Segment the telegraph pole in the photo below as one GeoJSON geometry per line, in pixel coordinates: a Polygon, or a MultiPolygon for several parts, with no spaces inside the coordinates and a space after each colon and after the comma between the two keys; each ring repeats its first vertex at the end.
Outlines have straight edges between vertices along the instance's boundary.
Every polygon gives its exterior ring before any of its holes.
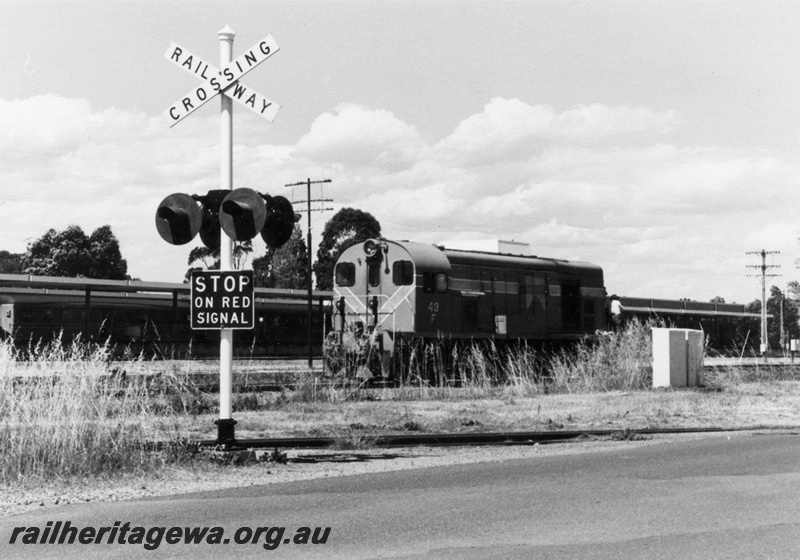
{"type": "Polygon", "coordinates": [[[762,295],[761,316],[761,350],[765,361],[767,360],[768,350],[767,315],[766,304],[766,278],[779,276],[776,274],[766,274],[767,270],[773,268],[778,268],[780,265],[766,265],[766,255],[771,254],[779,254],[779,251],[767,251],[763,249],[761,251],[753,252],[746,252],[749,254],[760,255],[762,259],[762,265],[746,265],[750,268],[761,268],[762,295]]]}
{"type": "MultiPolygon", "coordinates": [[[[308,315],[308,367],[310,371],[313,367],[313,355],[312,351],[313,339],[312,318],[313,314],[312,291],[312,246],[311,223],[312,202],[318,202],[322,204],[326,202],[332,202],[332,199],[328,199],[322,198],[322,191],[320,194],[321,198],[311,200],[311,185],[316,184],[331,183],[332,179],[314,180],[314,181],[307,177],[306,181],[302,181],[290,184],[286,184],[285,187],[293,187],[306,185],[307,189],[307,196],[306,200],[292,201],[293,205],[299,203],[306,202],[307,222],[307,245],[308,261],[307,265],[308,315]]],[[[313,208],[314,211],[332,210],[332,208],[326,208],[322,206],[318,208],[313,208]]],[[[303,211],[298,209],[298,213],[303,211]]]]}

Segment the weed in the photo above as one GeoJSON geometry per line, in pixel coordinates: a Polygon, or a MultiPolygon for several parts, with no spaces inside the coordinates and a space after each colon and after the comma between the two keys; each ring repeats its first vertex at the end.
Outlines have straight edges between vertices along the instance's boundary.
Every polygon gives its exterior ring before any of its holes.
{"type": "Polygon", "coordinates": [[[611,435],[610,438],[615,441],[639,441],[652,439],[650,437],[642,434],[634,430],[627,428],[626,429],[611,435]]]}
{"type": "MultiPolygon", "coordinates": [[[[559,352],[547,354],[525,344],[499,346],[493,341],[454,341],[445,337],[434,340],[414,340],[399,349],[405,367],[390,398],[397,400],[414,400],[488,398],[499,396],[513,405],[516,399],[555,392],[559,393],[643,389],[652,385],[652,355],[651,328],[659,325],[655,322],[642,323],[633,319],[621,331],[600,333],[559,352]]],[[[367,393],[357,385],[344,398],[362,400],[367,393]]],[[[327,395],[328,402],[337,402],[329,388],[327,395]]]]}
{"type": "Polygon", "coordinates": [[[267,462],[286,464],[288,461],[287,453],[281,452],[276,446],[267,458],[267,462]]]}
{"type": "Polygon", "coordinates": [[[259,410],[261,407],[258,395],[255,393],[248,392],[250,393],[236,393],[233,400],[233,406],[236,411],[249,411],[259,410]]]}
{"type": "Polygon", "coordinates": [[[578,392],[624,390],[640,390],[652,386],[652,328],[657,324],[650,322],[644,323],[634,320],[627,323],[624,329],[618,332],[600,333],[595,340],[584,340],[573,349],[559,353],[551,358],[549,365],[553,392],[578,392]]]}
{"type": "Polygon", "coordinates": [[[554,421],[552,418],[548,418],[546,424],[547,428],[553,430],[562,429],[564,428],[564,424],[559,422],[554,421]]]}
{"type": "MultiPolygon", "coordinates": [[[[137,364],[130,362],[114,367],[110,364],[111,348],[107,345],[76,340],[66,345],[59,337],[54,342],[30,344],[21,355],[6,341],[0,341],[0,483],[50,478],[153,470],[165,461],[183,460],[190,453],[178,444],[180,435],[175,429],[178,423],[166,421],[178,409],[187,409],[163,398],[170,393],[159,386],[151,387],[141,378],[122,374],[137,364]],[[154,439],[177,442],[159,455],[151,452],[149,441],[154,439]],[[153,399],[153,391],[162,398],[153,399]]],[[[185,388],[178,388],[175,393],[186,394],[185,388]]]]}
{"type": "Polygon", "coordinates": [[[333,441],[332,448],[339,450],[361,450],[374,448],[377,437],[374,435],[362,433],[360,430],[348,430],[347,432],[338,434],[334,436],[333,441]]]}
{"type": "Polygon", "coordinates": [[[410,420],[405,422],[402,426],[404,430],[410,431],[419,432],[423,431],[423,426],[418,421],[410,420]]]}

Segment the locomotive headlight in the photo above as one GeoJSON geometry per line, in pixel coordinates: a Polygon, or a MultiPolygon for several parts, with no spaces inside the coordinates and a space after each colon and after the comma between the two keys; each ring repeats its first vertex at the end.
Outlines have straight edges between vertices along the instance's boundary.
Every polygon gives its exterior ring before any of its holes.
{"type": "Polygon", "coordinates": [[[368,258],[372,257],[376,255],[379,249],[380,245],[376,240],[370,239],[365,241],[363,246],[365,254],[368,258]]]}

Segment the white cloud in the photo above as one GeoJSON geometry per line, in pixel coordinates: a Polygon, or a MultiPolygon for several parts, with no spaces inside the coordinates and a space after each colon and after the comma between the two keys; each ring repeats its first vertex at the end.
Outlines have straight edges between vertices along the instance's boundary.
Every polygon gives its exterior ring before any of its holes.
{"type": "Polygon", "coordinates": [[[676,116],[674,112],[670,111],[660,114],[654,114],[651,110],[640,107],[609,107],[597,103],[589,105],[580,105],[557,116],[552,124],[552,134],[557,137],[580,140],[593,139],[650,131],[660,135],[673,131],[676,125],[676,116]]]}
{"type": "Polygon", "coordinates": [[[77,146],[81,141],[86,139],[92,121],[98,120],[92,114],[89,104],[84,100],[62,98],[54,95],[44,95],[21,100],[0,100],[0,121],[5,124],[0,129],[0,146],[3,150],[16,149],[28,152],[46,153],[77,146]]]}
{"type": "Polygon", "coordinates": [[[4,123],[0,130],[0,150],[6,153],[38,154],[47,155],[70,152],[87,142],[103,142],[113,139],[120,141],[133,136],[140,136],[143,128],[147,128],[148,118],[142,113],[128,113],[111,108],[101,112],[93,111],[87,100],[66,98],[48,94],[21,100],[0,100],[0,122],[4,123]]]}
{"type": "Polygon", "coordinates": [[[370,110],[351,103],[338,107],[334,114],[325,112],[315,120],[309,132],[298,141],[299,154],[312,160],[359,165],[372,165],[382,167],[404,167],[413,162],[419,153],[421,146],[421,139],[415,128],[396,118],[391,112],[384,110],[370,110]]]}
{"type": "MultiPolygon", "coordinates": [[[[236,127],[234,185],[291,196],[283,185],[308,177],[330,177],[333,207],[352,206],[371,213],[381,222],[385,236],[431,242],[452,239],[513,239],[531,244],[533,254],[594,262],[604,267],[608,288],[622,294],[661,297],[752,299],[745,252],[758,249],[780,250],[785,257],[786,281],[792,279],[800,232],[796,210],[800,205],[800,164],[795,157],[758,150],[680,145],[673,130],[681,121],[673,112],[586,104],[558,114],[553,108],[528,105],[517,99],[494,98],[476,115],[467,116],[445,139],[421,137],[413,123],[405,123],[387,110],[345,105],[319,116],[296,145],[267,145],[255,126],[236,127]]],[[[1,249],[18,252],[50,228],[61,229],[74,222],[88,232],[108,222],[119,238],[132,275],[151,280],[176,281],[184,276],[189,247],[170,247],[158,237],[153,222],[156,205],[171,192],[201,193],[219,187],[218,117],[198,115],[170,129],[161,117],[92,108],[86,101],[49,95],[17,101],[0,101],[0,119],[10,124],[0,131],[0,149],[5,161],[0,173],[1,249]]],[[[332,212],[314,215],[315,240],[332,212]]]]}
{"type": "Polygon", "coordinates": [[[553,144],[580,143],[610,137],[642,132],[662,134],[673,129],[676,119],[673,112],[656,114],[646,108],[608,107],[600,104],[582,105],[560,114],[551,107],[529,105],[517,99],[493,98],[484,108],[483,112],[469,117],[460,123],[453,133],[437,145],[443,156],[463,163],[482,164],[499,159],[506,161],[536,157],[544,148],[553,144]]]}

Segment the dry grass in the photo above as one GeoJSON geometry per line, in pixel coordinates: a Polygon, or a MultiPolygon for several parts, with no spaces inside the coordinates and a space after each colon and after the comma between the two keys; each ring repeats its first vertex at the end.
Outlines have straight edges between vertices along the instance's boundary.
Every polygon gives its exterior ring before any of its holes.
{"type": "Polygon", "coordinates": [[[179,447],[180,437],[176,429],[180,422],[178,417],[185,398],[191,398],[184,388],[165,382],[149,387],[135,379],[128,379],[110,363],[110,349],[105,345],[83,343],[79,340],[65,346],[58,340],[50,344],[27,348],[24,361],[9,344],[0,341],[0,482],[41,478],[66,477],[155,469],[167,458],[149,451],[148,440],[159,439],[175,443],[170,449],[174,455],[179,447]]]}
{"type": "MultiPolygon", "coordinates": [[[[448,394],[457,394],[459,398],[491,398],[499,395],[524,397],[549,393],[573,393],[618,390],[641,390],[652,386],[652,328],[659,325],[651,322],[643,323],[632,319],[621,331],[599,333],[594,337],[588,337],[559,351],[546,352],[525,344],[500,347],[491,341],[454,342],[448,340],[412,342],[408,360],[408,371],[400,381],[395,398],[405,398],[409,400],[446,398],[448,394]]],[[[315,392],[311,401],[321,397],[332,402],[341,401],[351,388],[335,385],[315,392]]],[[[312,392],[302,388],[293,398],[305,399],[312,397],[312,392]]],[[[352,358],[353,363],[367,363],[367,356],[352,358]]]]}
{"type": "MultiPolygon", "coordinates": [[[[800,427],[800,381],[775,381],[744,384],[734,389],[719,392],[692,389],[674,390],[619,391],[551,394],[521,397],[459,398],[459,389],[451,389],[447,397],[424,400],[395,399],[396,389],[374,390],[372,399],[335,402],[291,402],[249,411],[235,411],[238,438],[258,438],[292,436],[314,436],[338,438],[344,440],[368,440],[382,434],[604,429],[685,428],[715,427],[720,428],[773,426],[800,427]]],[[[214,415],[197,416],[187,430],[198,439],[215,438],[214,415]]]]}
{"type": "Polygon", "coordinates": [[[583,341],[573,350],[562,352],[552,357],[549,363],[549,370],[552,377],[552,391],[557,392],[575,392],[625,390],[641,390],[652,386],[652,323],[644,324],[634,320],[627,323],[620,332],[601,333],[595,341],[583,341]]]}
{"type": "MultiPolygon", "coordinates": [[[[432,345],[420,353],[411,374],[399,388],[368,389],[355,382],[331,384],[309,373],[298,375],[295,388],[278,393],[235,393],[233,401],[237,437],[321,436],[334,437],[341,448],[358,449],[370,446],[377,435],[393,433],[532,430],[671,427],[800,426],[800,386],[791,370],[729,368],[706,373],[706,384],[715,390],[651,390],[650,326],[633,323],[621,331],[579,344],[571,353],[559,353],[548,359],[532,348],[499,349],[492,344],[449,348],[446,354],[432,345]]],[[[124,375],[123,371],[145,372],[153,367],[135,356],[124,362],[112,362],[107,346],[77,342],[68,346],[56,343],[26,349],[24,359],[9,345],[0,341],[0,484],[59,478],[137,474],[157,475],[166,467],[193,457],[189,440],[216,438],[217,396],[201,393],[193,383],[188,362],[156,377],[124,375]],[[147,443],[156,440],[169,442],[164,452],[154,453],[147,443]]]]}

